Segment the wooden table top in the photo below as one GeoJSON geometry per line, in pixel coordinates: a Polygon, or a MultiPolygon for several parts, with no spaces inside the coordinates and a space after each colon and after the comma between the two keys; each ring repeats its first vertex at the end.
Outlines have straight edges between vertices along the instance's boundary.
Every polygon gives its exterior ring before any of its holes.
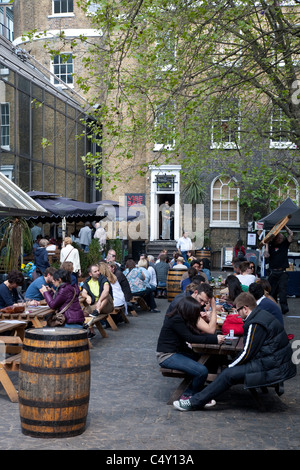
{"type": "Polygon", "coordinates": [[[27,322],[26,321],[12,320],[1,320],[0,323],[0,334],[2,334],[8,331],[13,331],[22,328],[22,329],[26,327],[27,326],[27,322]]]}
{"type": "Polygon", "coordinates": [[[192,347],[195,352],[209,355],[218,354],[225,355],[232,354],[236,355],[238,353],[243,350],[243,337],[238,337],[232,340],[231,339],[231,344],[227,344],[223,343],[224,344],[199,344],[195,343],[191,344],[192,347]]]}

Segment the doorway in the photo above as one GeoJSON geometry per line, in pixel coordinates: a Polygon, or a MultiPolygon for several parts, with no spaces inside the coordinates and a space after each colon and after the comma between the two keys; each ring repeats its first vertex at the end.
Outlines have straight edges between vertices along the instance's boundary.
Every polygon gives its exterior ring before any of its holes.
{"type": "Polygon", "coordinates": [[[180,193],[180,175],[181,165],[161,165],[158,167],[149,165],[149,169],[151,173],[150,194],[150,240],[153,241],[162,239],[162,208],[165,202],[168,201],[171,209],[172,214],[170,226],[170,235],[164,239],[178,240],[181,226],[180,193]]]}
{"type": "Polygon", "coordinates": [[[174,214],[175,210],[174,206],[175,198],[174,194],[170,194],[166,193],[167,194],[157,194],[157,203],[159,210],[159,239],[165,239],[174,240],[174,214]],[[163,217],[165,202],[167,201],[169,202],[170,212],[170,221],[169,228],[165,231],[164,232],[163,221],[163,217]]]}

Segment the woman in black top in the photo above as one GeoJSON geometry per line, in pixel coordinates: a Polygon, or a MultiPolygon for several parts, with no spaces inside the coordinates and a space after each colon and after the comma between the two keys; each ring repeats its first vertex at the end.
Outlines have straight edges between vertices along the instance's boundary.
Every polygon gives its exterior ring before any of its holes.
{"type": "Polygon", "coordinates": [[[193,352],[188,343],[200,343],[219,344],[223,342],[225,337],[221,335],[201,333],[197,327],[197,322],[200,316],[201,306],[199,302],[193,297],[184,297],[177,305],[174,311],[166,315],[164,321],[158,340],[157,349],[157,358],[160,366],[165,368],[181,370],[194,377],[192,383],[191,388],[186,390],[184,394],[185,397],[193,395],[202,389],[208,374],[207,368],[198,362],[199,355],[193,352]]]}

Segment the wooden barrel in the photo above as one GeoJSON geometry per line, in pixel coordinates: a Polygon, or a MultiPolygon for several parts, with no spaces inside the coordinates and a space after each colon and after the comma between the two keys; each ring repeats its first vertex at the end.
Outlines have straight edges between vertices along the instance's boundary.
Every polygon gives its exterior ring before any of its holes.
{"type": "Polygon", "coordinates": [[[88,410],[90,389],[90,358],[87,332],[81,329],[57,328],[39,328],[26,330],[21,356],[19,374],[19,407],[22,433],[34,437],[48,438],[69,437],[81,434],[85,429],[88,410]]]}
{"type": "Polygon", "coordinates": [[[211,258],[211,251],[209,250],[195,250],[195,257],[200,260],[203,260],[205,258],[209,260],[210,262],[211,258]]]}
{"type": "Polygon", "coordinates": [[[185,270],[173,269],[169,269],[167,279],[167,298],[170,303],[173,300],[175,296],[182,292],[180,286],[183,274],[187,271],[185,270]]]}

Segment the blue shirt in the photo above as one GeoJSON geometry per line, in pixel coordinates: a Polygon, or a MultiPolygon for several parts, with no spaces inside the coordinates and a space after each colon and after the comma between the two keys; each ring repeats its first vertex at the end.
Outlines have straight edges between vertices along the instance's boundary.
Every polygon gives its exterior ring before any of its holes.
{"type": "MultiPolygon", "coordinates": [[[[46,281],[44,277],[45,276],[40,276],[34,280],[28,287],[25,293],[24,297],[33,300],[43,300],[43,295],[41,294],[39,289],[44,285],[47,285],[46,281]]],[[[50,284],[49,287],[52,287],[52,284],[50,284]]]]}
{"type": "Polygon", "coordinates": [[[11,291],[3,282],[0,286],[0,309],[4,308],[8,306],[12,306],[13,304],[18,302],[19,298],[18,292],[16,288],[13,288],[11,291]]]}

